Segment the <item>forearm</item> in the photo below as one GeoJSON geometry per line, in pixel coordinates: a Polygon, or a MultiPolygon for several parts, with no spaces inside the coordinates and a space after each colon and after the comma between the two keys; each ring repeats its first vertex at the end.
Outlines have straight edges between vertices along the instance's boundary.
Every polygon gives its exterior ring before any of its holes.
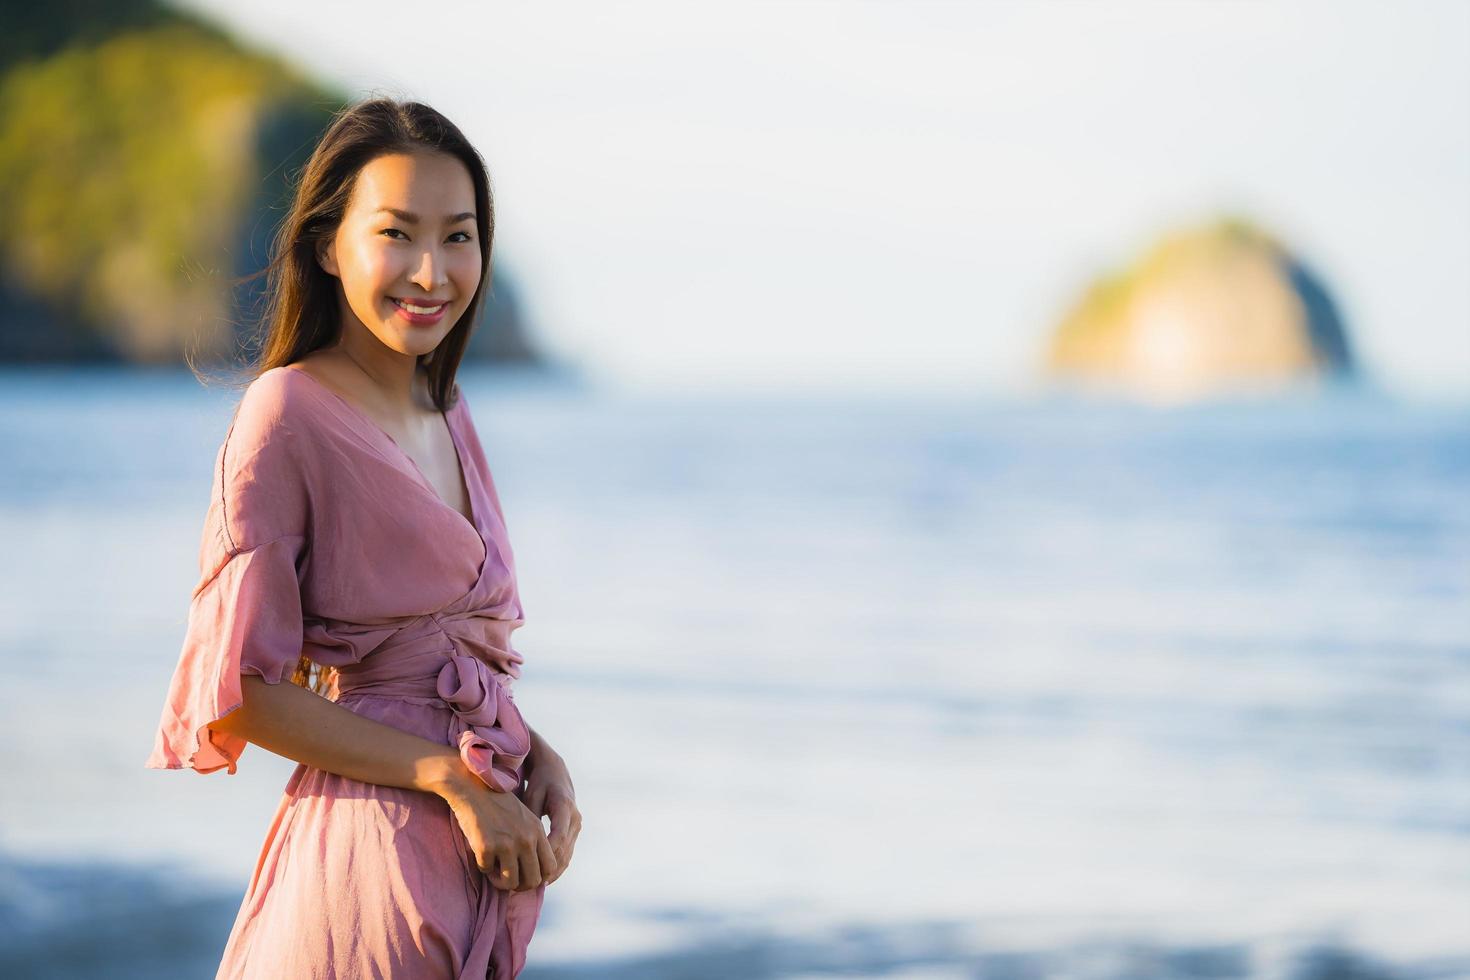
{"type": "Polygon", "coordinates": [[[454,748],[367,718],[287,680],[274,685],[253,674],[242,674],[243,705],[209,727],[237,735],[272,752],[301,763],[364,782],[424,791],[443,796],[463,790],[475,778],[454,748]]]}

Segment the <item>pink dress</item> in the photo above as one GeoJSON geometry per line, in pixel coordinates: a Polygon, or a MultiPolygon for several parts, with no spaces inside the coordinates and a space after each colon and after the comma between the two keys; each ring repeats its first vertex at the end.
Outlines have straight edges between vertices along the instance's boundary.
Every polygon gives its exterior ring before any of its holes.
{"type": "MultiPolygon", "coordinates": [[[[248,385],[217,456],[185,638],[147,768],[234,772],[247,741],[206,727],[241,705],[242,672],[287,684],[300,653],[341,670],[332,700],[359,714],[459,749],[467,764],[486,782],[519,793],[530,736],[511,694],[523,658],[511,647],[510,634],[523,623],[512,554],[498,496],[463,394],[445,414],[474,514],[473,523],[448,504],[380,426],[311,375],[290,364],[266,371],[248,385]]],[[[522,971],[546,886],[518,893],[496,888],[482,871],[447,804],[434,794],[356,781],[301,763],[287,781],[224,951],[217,978],[457,978],[514,978],[522,971]]]]}

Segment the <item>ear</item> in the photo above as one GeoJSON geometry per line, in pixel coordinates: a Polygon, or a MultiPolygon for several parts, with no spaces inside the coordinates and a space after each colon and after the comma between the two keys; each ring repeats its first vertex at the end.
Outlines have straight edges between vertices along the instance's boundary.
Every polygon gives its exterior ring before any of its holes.
{"type": "Polygon", "coordinates": [[[328,274],[334,277],[340,277],[334,254],[334,244],[329,242],[317,244],[316,255],[318,263],[328,274]]]}

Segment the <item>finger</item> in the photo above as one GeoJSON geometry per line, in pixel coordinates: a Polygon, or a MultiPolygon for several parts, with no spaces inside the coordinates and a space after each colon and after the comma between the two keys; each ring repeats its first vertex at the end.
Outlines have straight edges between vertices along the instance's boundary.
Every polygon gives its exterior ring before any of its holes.
{"type": "Polygon", "coordinates": [[[512,851],[496,851],[496,866],[495,873],[492,877],[492,886],[506,890],[514,890],[518,887],[520,879],[518,859],[512,851]]]}
{"type": "Polygon", "coordinates": [[[554,851],[548,840],[545,836],[540,836],[537,842],[537,856],[542,875],[542,881],[548,884],[556,880],[561,871],[561,863],[559,857],[554,851]]]}
{"type": "Polygon", "coordinates": [[[561,877],[565,872],[571,860],[572,850],[569,845],[564,851],[556,854],[558,862],[557,878],[561,877]]]}
{"type": "Polygon", "coordinates": [[[525,891],[534,889],[544,882],[549,869],[541,863],[540,844],[543,837],[538,831],[534,838],[525,843],[519,855],[521,876],[517,890],[525,891]]]}
{"type": "Polygon", "coordinates": [[[532,808],[527,806],[526,810],[529,818],[534,824],[541,837],[547,837],[550,832],[547,825],[549,818],[542,808],[532,808]]]}
{"type": "Polygon", "coordinates": [[[552,802],[552,811],[551,818],[553,832],[561,843],[563,850],[568,853],[580,830],[581,821],[580,814],[573,801],[560,797],[552,802]]]}
{"type": "Polygon", "coordinates": [[[560,856],[563,870],[570,862],[575,848],[575,835],[568,839],[566,845],[564,853],[560,856]]]}
{"type": "Polygon", "coordinates": [[[551,823],[551,836],[555,845],[559,842],[563,842],[568,838],[571,826],[571,812],[574,808],[572,803],[563,796],[558,795],[550,802],[548,815],[551,823]]]}
{"type": "Polygon", "coordinates": [[[550,843],[557,860],[559,868],[564,869],[570,860],[572,849],[570,837],[563,834],[550,843]]]}

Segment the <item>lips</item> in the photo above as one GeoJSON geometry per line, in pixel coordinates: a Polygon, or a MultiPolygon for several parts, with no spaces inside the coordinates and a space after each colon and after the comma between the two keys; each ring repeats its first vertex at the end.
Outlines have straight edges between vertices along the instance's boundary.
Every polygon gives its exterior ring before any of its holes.
{"type": "MultiPolygon", "coordinates": [[[[431,307],[429,312],[418,312],[406,305],[404,301],[394,297],[390,297],[395,307],[395,316],[411,325],[418,326],[433,326],[439,324],[447,314],[448,301],[436,301],[437,305],[431,307]]],[[[423,309],[419,301],[411,301],[414,308],[423,309]]]]}
{"type": "Polygon", "coordinates": [[[431,315],[439,312],[443,307],[447,305],[448,301],[408,300],[396,297],[390,297],[394,303],[408,312],[418,315],[431,315]]]}

